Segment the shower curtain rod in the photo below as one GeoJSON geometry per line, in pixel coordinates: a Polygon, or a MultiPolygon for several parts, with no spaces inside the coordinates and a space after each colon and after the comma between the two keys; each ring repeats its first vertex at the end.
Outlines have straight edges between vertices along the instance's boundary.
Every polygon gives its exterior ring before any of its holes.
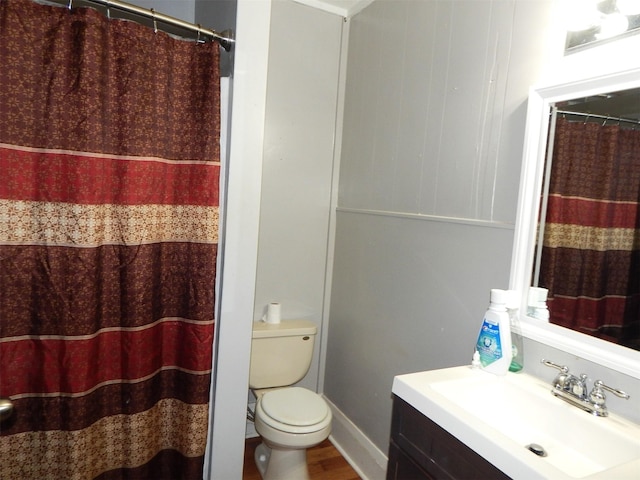
{"type": "Polygon", "coordinates": [[[631,123],[631,124],[640,125],[640,120],[635,120],[609,116],[603,115],[572,111],[558,110],[557,111],[558,114],[573,115],[586,117],[586,119],[591,118],[602,119],[606,121],[609,120],[613,121],[631,123]]]}
{"type": "MultiPolygon", "coordinates": [[[[232,30],[226,30],[219,33],[215,31],[202,27],[198,24],[187,22],[171,16],[156,12],[152,9],[148,9],[117,0],[80,0],[75,3],[82,5],[99,5],[106,7],[107,11],[114,9],[151,19],[154,24],[154,28],[157,28],[157,22],[161,22],[165,24],[175,26],[198,34],[198,40],[208,38],[218,42],[227,52],[230,51],[235,41],[232,36],[232,30]]],[[[49,0],[59,4],[66,5],[70,10],[74,6],[74,0],[49,0]]]]}

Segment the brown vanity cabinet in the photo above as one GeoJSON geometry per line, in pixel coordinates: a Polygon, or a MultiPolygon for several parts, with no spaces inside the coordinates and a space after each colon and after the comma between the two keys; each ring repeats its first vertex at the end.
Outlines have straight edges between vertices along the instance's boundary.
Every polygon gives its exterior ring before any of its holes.
{"type": "Polygon", "coordinates": [[[479,480],[484,479],[506,479],[510,478],[475,452],[399,397],[394,395],[391,433],[386,480],[457,479],[479,480]]]}

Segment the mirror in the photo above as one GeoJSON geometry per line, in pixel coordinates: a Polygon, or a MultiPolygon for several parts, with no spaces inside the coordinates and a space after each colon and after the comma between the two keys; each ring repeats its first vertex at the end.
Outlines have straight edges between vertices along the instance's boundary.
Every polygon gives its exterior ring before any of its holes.
{"type": "MultiPolygon", "coordinates": [[[[541,194],[543,190],[546,150],[547,145],[549,120],[552,107],[559,105],[567,106],[577,99],[582,99],[640,88],[640,64],[637,60],[632,57],[637,64],[627,61],[624,69],[608,69],[602,62],[593,65],[603,73],[590,76],[581,71],[582,78],[577,78],[578,72],[572,77],[571,73],[563,72],[567,78],[531,89],[529,99],[517,219],[512,262],[510,288],[521,292],[520,312],[526,312],[528,291],[534,272],[534,260],[538,234],[539,212],[541,208],[541,194]]],[[[573,354],[636,378],[640,378],[640,352],[624,346],[547,322],[523,315],[521,320],[523,335],[537,341],[573,354]]]]}
{"type": "Polygon", "coordinates": [[[640,211],[637,206],[640,201],[640,89],[627,89],[567,100],[551,104],[547,151],[532,285],[549,289],[548,305],[552,323],[640,351],[640,211]]]}

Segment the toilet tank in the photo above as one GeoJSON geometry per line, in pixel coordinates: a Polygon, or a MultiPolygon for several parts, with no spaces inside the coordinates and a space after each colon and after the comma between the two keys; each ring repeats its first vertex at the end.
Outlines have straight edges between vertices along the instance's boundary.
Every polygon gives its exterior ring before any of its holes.
{"type": "Polygon", "coordinates": [[[315,337],[317,330],[316,324],[308,320],[283,320],[278,324],[271,324],[264,322],[254,322],[253,327],[249,387],[255,389],[270,388],[291,385],[302,379],[309,369],[312,358],[315,337]]]}

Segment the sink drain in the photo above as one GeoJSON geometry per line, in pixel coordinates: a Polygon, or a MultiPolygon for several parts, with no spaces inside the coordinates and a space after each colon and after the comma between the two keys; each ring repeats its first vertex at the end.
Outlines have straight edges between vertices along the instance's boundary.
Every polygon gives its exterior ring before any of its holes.
{"type": "Polygon", "coordinates": [[[532,443],[528,445],[527,444],[526,448],[538,456],[542,457],[546,457],[547,453],[544,448],[540,445],[535,443],[532,443]]]}

